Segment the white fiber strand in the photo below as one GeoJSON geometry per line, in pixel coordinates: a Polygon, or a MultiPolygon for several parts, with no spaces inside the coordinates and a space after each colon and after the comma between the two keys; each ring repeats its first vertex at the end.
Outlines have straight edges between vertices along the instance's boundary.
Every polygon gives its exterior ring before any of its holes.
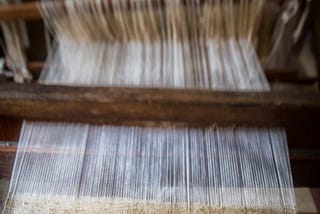
{"type": "Polygon", "coordinates": [[[93,126],[73,124],[25,122],[19,144],[14,170],[19,174],[13,174],[10,190],[11,197],[7,202],[5,213],[13,213],[22,211],[35,213],[51,211],[56,212],[64,211],[82,213],[89,212],[98,213],[108,210],[112,213],[120,212],[137,213],[157,213],[161,210],[168,212],[197,211],[205,213],[216,211],[238,211],[294,213],[294,197],[289,190],[292,186],[289,163],[286,159],[287,150],[285,137],[281,129],[236,128],[232,127],[184,128],[173,127],[167,128],[122,127],[108,126],[93,126]],[[80,205],[85,203],[86,207],[80,205]]]}

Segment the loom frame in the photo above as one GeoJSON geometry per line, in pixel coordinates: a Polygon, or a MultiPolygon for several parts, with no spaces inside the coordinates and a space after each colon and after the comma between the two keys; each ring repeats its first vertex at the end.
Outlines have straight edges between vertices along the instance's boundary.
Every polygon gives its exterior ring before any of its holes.
{"type": "MultiPolygon", "coordinates": [[[[148,126],[158,125],[165,126],[172,125],[203,126],[215,123],[231,126],[243,125],[248,126],[285,126],[289,144],[291,164],[295,186],[320,187],[320,94],[306,92],[302,93],[288,92],[253,93],[241,92],[219,92],[192,90],[145,89],[82,87],[74,87],[33,84],[0,84],[0,140],[13,142],[17,141],[23,119],[42,121],[86,122],[96,124],[122,124],[148,126]]],[[[22,19],[27,20],[40,20],[41,16],[36,2],[25,2],[19,4],[0,6],[0,21],[9,21],[22,19]]],[[[11,142],[9,146],[0,146],[0,177],[10,177],[17,144],[11,142]]],[[[291,81],[291,77],[286,76],[281,78],[291,81]]],[[[270,73],[266,72],[267,78],[270,73]]]]}

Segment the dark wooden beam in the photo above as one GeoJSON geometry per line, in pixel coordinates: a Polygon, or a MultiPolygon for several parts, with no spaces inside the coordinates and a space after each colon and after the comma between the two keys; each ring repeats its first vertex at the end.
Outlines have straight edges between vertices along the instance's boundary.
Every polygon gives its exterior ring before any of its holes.
{"type": "Polygon", "coordinates": [[[148,121],[163,122],[180,122],[194,124],[216,123],[229,125],[282,126],[307,126],[318,127],[320,119],[320,93],[302,93],[228,92],[218,92],[195,90],[186,90],[122,88],[105,88],[54,86],[34,84],[1,84],[0,89],[0,116],[16,117],[34,120],[57,120],[94,123],[107,123],[148,121]]]}
{"type": "MultiPolygon", "coordinates": [[[[41,19],[42,17],[40,11],[38,7],[38,1],[34,0],[36,1],[27,2],[12,4],[4,5],[0,5],[0,21],[10,21],[22,19],[26,20],[30,20],[41,19]]],[[[279,2],[280,4],[284,1],[282,0],[272,0],[279,2]]],[[[64,0],[60,0],[63,4],[64,6],[64,0]]],[[[160,3],[157,1],[155,1],[155,5],[156,4],[160,3]]],[[[161,5],[165,4],[163,3],[165,2],[161,1],[161,5]]],[[[109,1],[109,4],[112,4],[112,1],[109,1]]]]}
{"type": "Polygon", "coordinates": [[[26,20],[30,20],[41,19],[41,14],[38,8],[37,1],[32,1],[34,2],[26,2],[14,4],[2,5],[0,7],[0,21],[10,21],[22,19],[26,20]]]}

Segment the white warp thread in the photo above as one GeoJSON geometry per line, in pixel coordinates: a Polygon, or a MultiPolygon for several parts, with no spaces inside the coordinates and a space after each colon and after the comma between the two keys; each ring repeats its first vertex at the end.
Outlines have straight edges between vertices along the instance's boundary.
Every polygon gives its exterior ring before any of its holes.
{"type": "Polygon", "coordinates": [[[282,129],[240,128],[229,127],[187,128],[156,128],[99,126],[57,123],[41,123],[25,122],[20,140],[10,188],[10,198],[7,202],[5,213],[37,213],[47,211],[61,213],[65,211],[78,213],[82,210],[92,210],[98,213],[103,211],[132,213],[166,211],[174,212],[195,211],[206,213],[226,209],[242,211],[294,213],[295,204],[285,135],[282,129]]]}

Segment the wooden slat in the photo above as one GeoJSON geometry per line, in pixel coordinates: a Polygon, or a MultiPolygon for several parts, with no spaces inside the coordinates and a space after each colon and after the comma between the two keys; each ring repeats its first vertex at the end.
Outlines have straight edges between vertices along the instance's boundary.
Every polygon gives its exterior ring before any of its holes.
{"type": "Polygon", "coordinates": [[[97,88],[83,87],[49,86],[34,84],[25,85],[21,84],[1,84],[0,89],[0,116],[18,117],[36,120],[58,120],[97,123],[130,122],[145,121],[197,123],[215,123],[240,125],[297,126],[319,126],[320,116],[320,93],[262,93],[240,92],[217,92],[194,90],[183,90],[123,88],[97,88]]]}
{"type": "MultiPolygon", "coordinates": [[[[21,19],[28,20],[40,19],[42,18],[39,10],[37,5],[37,1],[34,1],[30,2],[26,2],[14,4],[6,5],[0,5],[0,21],[9,21],[21,19]]],[[[282,0],[272,0],[279,2],[280,4],[284,1],[282,0]]],[[[112,3],[110,0],[110,4],[112,3]]],[[[163,4],[162,0],[161,3],[163,4]]]]}
{"type": "Polygon", "coordinates": [[[0,8],[0,21],[11,21],[21,19],[28,20],[41,19],[41,15],[36,2],[23,2],[25,3],[21,3],[6,5],[1,5],[0,8]]]}

